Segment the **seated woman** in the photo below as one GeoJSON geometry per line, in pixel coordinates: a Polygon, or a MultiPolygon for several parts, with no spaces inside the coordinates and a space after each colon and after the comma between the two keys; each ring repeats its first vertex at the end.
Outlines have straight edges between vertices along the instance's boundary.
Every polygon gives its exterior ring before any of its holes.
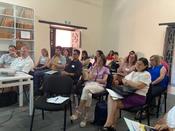
{"type": "Polygon", "coordinates": [[[135,64],[137,60],[137,56],[134,51],[134,54],[132,50],[127,57],[126,57],[124,61],[119,67],[117,71],[117,75],[113,78],[114,80],[113,79],[114,85],[118,85],[122,84],[122,80],[124,77],[125,76],[134,70],[135,70],[135,64]]]}
{"type": "Polygon", "coordinates": [[[112,61],[114,59],[113,54],[114,56],[114,52],[115,51],[111,50],[110,51],[106,58],[107,62],[108,60],[112,61]]]}
{"type": "Polygon", "coordinates": [[[90,57],[89,59],[88,54],[86,50],[84,50],[83,49],[82,54],[81,62],[83,66],[83,69],[88,69],[90,65],[90,57]]]}
{"type": "Polygon", "coordinates": [[[123,108],[127,108],[136,107],[145,104],[147,91],[148,91],[149,85],[151,81],[151,77],[149,73],[149,72],[146,71],[148,67],[148,60],[145,58],[141,58],[137,61],[136,66],[136,70],[127,75],[124,79],[122,79],[124,85],[130,86],[132,88],[136,88],[137,90],[135,93],[129,96],[122,99],[113,100],[113,99],[109,94],[108,99],[108,113],[106,122],[103,128],[101,129],[104,131],[115,131],[115,124],[117,120],[116,120],[119,116],[119,110],[123,108]]]}
{"type": "Polygon", "coordinates": [[[113,59],[114,57],[113,62],[112,60],[109,64],[110,72],[115,73],[116,73],[118,68],[119,68],[120,65],[118,64],[120,63],[119,56],[118,52],[114,52],[113,55],[113,59]]]}
{"type": "Polygon", "coordinates": [[[49,61],[48,53],[47,49],[43,48],[41,51],[41,55],[39,59],[39,60],[34,68],[34,69],[39,70],[48,68],[47,67],[47,65],[49,61]]]}
{"type": "Polygon", "coordinates": [[[105,65],[106,60],[104,55],[98,56],[96,64],[92,67],[90,68],[89,73],[89,80],[85,83],[85,87],[83,89],[79,106],[78,107],[74,114],[71,116],[71,120],[75,120],[79,118],[82,112],[82,110],[84,115],[83,119],[80,124],[81,127],[85,127],[87,122],[88,112],[90,108],[92,99],[92,94],[95,93],[101,92],[105,90],[105,88],[104,88],[106,84],[108,75],[109,74],[109,70],[105,65]]]}
{"type": "Polygon", "coordinates": [[[66,64],[68,65],[71,61],[69,50],[65,48],[63,51],[63,56],[65,56],[66,60],[66,64]]]}
{"type": "Polygon", "coordinates": [[[162,92],[167,89],[168,83],[168,76],[166,74],[167,72],[164,66],[160,64],[160,57],[157,55],[152,55],[150,58],[150,63],[151,67],[148,70],[148,71],[151,75],[151,85],[155,87],[153,89],[152,91],[154,96],[158,95],[162,92]]]}

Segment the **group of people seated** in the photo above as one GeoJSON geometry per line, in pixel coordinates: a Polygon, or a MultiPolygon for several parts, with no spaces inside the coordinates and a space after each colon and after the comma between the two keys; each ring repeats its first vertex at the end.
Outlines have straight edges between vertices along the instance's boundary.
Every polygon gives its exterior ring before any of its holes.
{"type": "MultiPolygon", "coordinates": [[[[15,46],[11,45],[9,47],[9,53],[1,56],[0,61],[0,68],[10,68],[27,73],[33,74],[34,87],[34,91],[39,92],[42,86],[42,82],[48,78],[52,73],[58,72],[59,75],[66,75],[71,77],[74,81],[74,85],[76,85],[82,75],[82,71],[86,71],[87,75],[82,88],[80,102],[78,107],[70,118],[72,120],[78,120],[83,114],[82,120],[79,125],[84,128],[87,124],[88,119],[89,111],[91,107],[92,99],[92,95],[104,91],[107,83],[107,79],[110,74],[114,75],[113,76],[112,86],[116,88],[120,85],[124,85],[133,88],[137,89],[135,93],[126,97],[122,99],[113,99],[112,96],[108,95],[107,108],[107,119],[102,129],[104,131],[115,131],[116,123],[119,116],[119,110],[125,108],[136,107],[144,104],[146,100],[146,95],[150,86],[153,86],[153,95],[157,95],[166,90],[168,85],[168,72],[169,70],[166,62],[160,59],[160,56],[156,55],[152,55],[149,62],[146,58],[142,57],[138,59],[137,55],[134,51],[130,51],[127,57],[123,59],[120,58],[118,52],[111,51],[106,57],[102,51],[97,49],[93,64],[86,50],[83,50],[81,59],[79,61],[80,51],[76,49],[73,52],[71,57],[69,56],[69,52],[66,48],[63,51],[61,47],[56,47],[54,55],[50,59],[47,51],[44,47],[41,51],[41,55],[38,61],[35,66],[33,61],[29,55],[29,50],[27,46],[23,46],[20,51],[20,56],[17,55],[17,51],[15,46]]],[[[158,126],[156,126],[157,129],[162,129],[158,126]]]]}
{"type": "Polygon", "coordinates": [[[21,71],[27,73],[28,73],[33,69],[34,65],[34,63],[29,54],[29,48],[26,46],[21,47],[19,54],[19,56],[16,48],[16,46],[12,45],[11,45],[9,47],[9,53],[7,54],[3,54],[0,58],[0,67],[3,68],[9,68],[13,69],[17,71],[21,71]]]}

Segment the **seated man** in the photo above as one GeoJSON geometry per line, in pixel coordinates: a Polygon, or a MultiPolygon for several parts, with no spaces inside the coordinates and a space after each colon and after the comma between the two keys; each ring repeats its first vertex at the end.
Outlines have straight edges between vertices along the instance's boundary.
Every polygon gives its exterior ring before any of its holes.
{"type": "Polygon", "coordinates": [[[159,131],[175,131],[175,106],[168,112],[167,117],[166,115],[164,119],[162,119],[162,123],[160,120],[157,125],[156,123],[155,129],[159,131]]]}
{"type": "Polygon", "coordinates": [[[78,81],[82,71],[82,64],[79,60],[80,51],[76,49],[75,49],[73,53],[73,60],[67,65],[62,73],[63,75],[67,75],[71,77],[74,81],[75,84],[77,81],[78,81]]]}
{"type": "Polygon", "coordinates": [[[16,53],[17,53],[16,47],[13,45],[9,45],[8,49],[9,51],[9,53],[7,54],[3,54],[0,58],[0,66],[1,68],[8,67],[9,67],[12,62],[12,61],[16,60],[14,59],[18,57],[16,53]]]}
{"type": "Polygon", "coordinates": [[[34,62],[33,61],[29,55],[29,48],[26,46],[22,46],[20,51],[21,57],[16,58],[11,64],[10,67],[11,69],[15,69],[17,71],[28,73],[32,70],[34,66],[34,62]]]}
{"type": "Polygon", "coordinates": [[[65,66],[66,62],[66,58],[65,57],[61,55],[61,47],[56,47],[55,50],[55,54],[50,60],[47,65],[47,68],[49,69],[35,71],[34,74],[34,87],[35,91],[38,91],[41,86],[41,82],[43,81],[44,77],[46,74],[46,72],[51,71],[51,70],[56,71],[63,70],[65,66]]]}

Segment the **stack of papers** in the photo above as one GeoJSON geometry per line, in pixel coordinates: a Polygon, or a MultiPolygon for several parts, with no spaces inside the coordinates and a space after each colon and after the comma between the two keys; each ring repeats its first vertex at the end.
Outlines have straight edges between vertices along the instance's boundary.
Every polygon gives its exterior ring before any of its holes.
{"type": "Polygon", "coordinates": [[[56,97],[52,97],[47,99],[47,101],[48,103],[61,104],[65,101],[69,99],[69,97],[57,96],[56,97]]]}
{"type": "Polygon", "coordinates": [[[125,121],[128,127],[129,131],[156,131],[154,128],[140,123],[126,118],[124,118],[125,121]]]}

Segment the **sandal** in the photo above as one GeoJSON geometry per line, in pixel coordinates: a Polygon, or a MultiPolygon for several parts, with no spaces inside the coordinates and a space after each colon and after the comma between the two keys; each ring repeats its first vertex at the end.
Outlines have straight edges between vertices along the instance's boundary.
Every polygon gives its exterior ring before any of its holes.
{"type": "Polygon", "coordinates": [[[142,120],[146,119],[146,115],[147,115],[145,111],[144,110],[141,114],[141,111],[138,111],[135,116],[136,121],[137,120],[141,119],[142,120]]]}
{"type": "Polygon", "coordinates": [[[80,115],[81,117],[81,112],[77,110],[76,109],[75,114],[73,114],[70,118],[71,120],[75,120],[79,119],[80,115]]]}
{"type": "Polygon", "coordinates": [[[87,125],[87,121],[85,120],[84,120],[80,122],[80,127],[82,127],[82,128],[86,126],[87,125]]]}

